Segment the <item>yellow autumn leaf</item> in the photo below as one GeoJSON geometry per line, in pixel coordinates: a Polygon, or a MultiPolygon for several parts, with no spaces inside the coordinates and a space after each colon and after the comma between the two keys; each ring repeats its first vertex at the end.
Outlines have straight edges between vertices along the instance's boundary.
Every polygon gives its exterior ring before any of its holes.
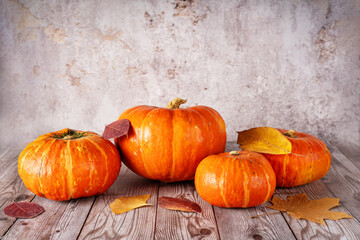
{"type": "Polygon", "coordinates": [[[149,193],[145,195],[141,195],[125,197],[120,197],[114,200],[110,205],[111,210],[116,214],[119,214],[124,213],[136,208],[149,205],[149,204],[146,203],[150,197],[149,193]]]}
{"type": "Polygon", "coordinates": [[[244,150],[257,152],[261,153],[278,154],[287,154],[291,153],[292,149],[291,143],[281,132],[274,128],[268,127],[257,127],[259,128],[254,128],[244,131],[238,132],[238,138],[237,143],[239,144],[240,148],[244,150]]]}
{"type": "Polygon", "coordinates": [[[330,198],[326,197],[321,199],[309,200],[307,195],[304,193],[296,195],[287,197],[286,201],[275,196],[274,196],[272,200],[273,206],[267,206],[270,208],[275,209],[281,211],[286,211],[288,214],[297,219],[304,219],[324,225],[325,225],[324,219],[337,220],[344,218],[354,218],[346,213],[340,212],[330,211],[329,209],[339,205],[339,198],[330,198]]]}

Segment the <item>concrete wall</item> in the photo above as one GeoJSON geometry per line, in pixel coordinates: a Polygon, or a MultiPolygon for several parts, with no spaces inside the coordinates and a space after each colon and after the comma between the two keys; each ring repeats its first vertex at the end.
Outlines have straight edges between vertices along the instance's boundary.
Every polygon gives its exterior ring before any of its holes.
{"type": "Polygon", "coordinates": [[[31,142],[38,135],[68,127],[102,133],[104,125],[116,120],[126,108],[141,104],[164,106],[174,97],[189,98],[186,105],[209,105],[221,113],[227,124],[228,140],[236,141],[236,131],[258,126],[268,126],[293,129],[310,133],[328,141],[359,142],[360,100],[360,0],[253,1],[179,0],[156,1],[134,0],[107,1],[0,0],[0,146],[31,142]]]}

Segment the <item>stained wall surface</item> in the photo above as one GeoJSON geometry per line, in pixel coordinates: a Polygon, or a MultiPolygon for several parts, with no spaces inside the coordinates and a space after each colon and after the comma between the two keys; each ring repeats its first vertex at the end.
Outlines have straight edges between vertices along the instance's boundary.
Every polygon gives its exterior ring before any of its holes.
{"type": "Polygon", "coordinates": [[[115,120],[127,108],[140,104],[164,106],[174,97],[188,98],[188,102],[184,107],[194,105],[205,105],[213,107],[222,115],[226,123],[229,141],[236,141],[236,131],[259,126],[268,126],[303,131],[329,141],[359,142],[360,104],[360,0],[253,1],[233,0],[218,1],[212,0],[185,0],[147,1],[143,0],[93,1],[1,0],[0,8],[0,146],[27,143],[43,133],[68,128],[95,131],[101,133],[105,125],[115,120]]]}

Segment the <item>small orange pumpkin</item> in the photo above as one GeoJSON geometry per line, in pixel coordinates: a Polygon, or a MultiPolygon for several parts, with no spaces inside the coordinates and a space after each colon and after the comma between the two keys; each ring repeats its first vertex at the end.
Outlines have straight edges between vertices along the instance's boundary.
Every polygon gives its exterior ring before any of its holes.
{"type": "Polygon", "coordinates": [[[127,110],[121,115],[119,119],[127,119],[132,123],[127,137],[124,137],[115,139],[115,143],[120,150],[123,162],[134,172],[144,177],[165,182],[172,182],[186,180],[193,180],[196,168],[202,159],[209,155],[219,153],[225,151],[226,137],[226,131],[224,121],[218,112],[211,108],[206,106],[197,106],[185,108],[179,108],[179,106],[187,101],[177,98],[168,104],[167,108],[162,108],[143,105],[134,107],[127,110]]]}
{"type": "Polygon", "coordinates": [[[117,149],[109,140],[105,140],[99,135],[93,132],[78,131],[70,129],[64,129],[62,130],[42,135],[25,147],[18,159],[18,172],[26,187],[36,195],[50,199],[60,201],[102,194],[114,183],[119,173],[121,165],[121,160],[117,149]]]}
{"type": "Polygon", "coordinates": [[[277,183],[277,187],[293,187],[313,182],[325,176],[330,168],[331,160],[331,156],[325,144],[319,139],[311,135],[291,130],[277,129],[292,143],[292,153],[283,155],[263,154],[268,160],[272,166],[276,175],[277,183]]]}
{"type": "Polygon", "coordinates": [[[195,178],[195,186],[198,193],[202,199],[215,206],[230,208],[240,207],[245,208],[259,205],[270,199],[274,192],[276,185],[276,178],[273,169],[265,157],[258,153],[247,151],[235,151],[228,153],[221,153],[217,155],[212,155],[205,158],[199,165],[196,171],[195,178]]]}

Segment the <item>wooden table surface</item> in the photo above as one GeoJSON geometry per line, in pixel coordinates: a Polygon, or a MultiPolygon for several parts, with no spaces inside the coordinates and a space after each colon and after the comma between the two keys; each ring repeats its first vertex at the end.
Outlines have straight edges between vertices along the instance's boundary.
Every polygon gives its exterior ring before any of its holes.
{"type": "MultiPolygon", "coordinates": [[[[298,220],[284,213],[275,214],[257,218],[250,219],[250,216],[275,212],[266,206],[272,205],[268,202],[259,206],[246,209],[230,209],[215,207],[202,200],[198,195],[194,187],[193,181],[167,184],[149,180],[136,175],[123,165],[118,178],[109,190],[102,195],[63,202],[49,200],[36,196],[26,189],[17,173],[17,158],[22,148],[10,148],[0,151],[0,204],[1,208],[0,219],[0,239],[97,239],[238,239],[360,239],[360,148],[355,145],[336,145],[327,144],[332,156],[332,163],[328,174],[322,179],[300,187],[276,189],[275,195],[281,198],[305,192],[311,200],[326,197],[337,197],[341,199],[341,206],[336,207],[331,210],[345,212],[352,215],[355,219],[342,219],[338,221],[326,220],[326,226],[303,220],[298,220]],[[4,207],[15,201],[29,201],[42,205],[45,209],[44,213],[33,219],[18,219],[6,216],[3,212],[4,207]],[[151,197],[148,202],[151,206],[139,208],[123,214],[115,215],[111,212],[109,205],[114,199],[120,196],[142,195],[150,193],[151,197]],[[189,213],[167,210],[157,206],[157,200],[159,196],[184,197],[196,202],[202,207],[202,213],[189,213]]],[[[234,143],[227,143],[227,151],[239,149],[234,143]]]]}

